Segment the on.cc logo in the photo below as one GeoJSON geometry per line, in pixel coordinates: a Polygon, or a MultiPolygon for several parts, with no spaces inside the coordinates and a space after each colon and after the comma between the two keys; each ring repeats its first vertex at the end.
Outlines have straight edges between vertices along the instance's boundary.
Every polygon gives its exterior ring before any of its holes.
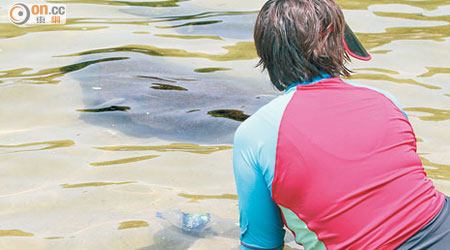
{"type": "Polygon", "coordinates": [[[26,23],[29,20],[30,16],[30,11],[28,7],[25,4],[19,3],[15,4],[10,8],[9,14],[9,17],[10,21],[17,25],[21,25],[26,23]]]}

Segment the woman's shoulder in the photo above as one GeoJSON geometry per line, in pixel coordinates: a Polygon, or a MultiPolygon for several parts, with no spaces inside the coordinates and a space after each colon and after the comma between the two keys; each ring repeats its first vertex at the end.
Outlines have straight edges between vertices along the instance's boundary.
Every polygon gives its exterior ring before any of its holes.
{"type": "Polygon", "coordinates": [[[278,131],[281,121],[283,115],[286,108],[294,93],[295,92],[291,92],[279,96],[263,106],[252,115],[239,126],[235,134],[235,141],[244,141],[248,143],[263,143],[267,141],[272,141],[274,137],[278,137],[278,131]]]}

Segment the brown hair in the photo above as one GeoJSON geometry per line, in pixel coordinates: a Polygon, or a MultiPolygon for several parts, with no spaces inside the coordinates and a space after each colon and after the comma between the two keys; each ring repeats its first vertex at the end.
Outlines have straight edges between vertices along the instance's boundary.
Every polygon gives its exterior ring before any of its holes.
{"type": "Polygon", "coordinates": [[[278,90],[285,90],[291,83],[309,81],[323,73],[333,76],[345,75],[349,76],[351,71],[345,67],[344,62],[351,61],[344,47],[343,40],[345,25],[345,21],[341,8],[332,0],[269,0],[265,4],[258,15],[254,31],[254,38],[256,47],[260,60],[257,66],[263,65],[263,69],[267,69],[271,80],[278,90]]]}

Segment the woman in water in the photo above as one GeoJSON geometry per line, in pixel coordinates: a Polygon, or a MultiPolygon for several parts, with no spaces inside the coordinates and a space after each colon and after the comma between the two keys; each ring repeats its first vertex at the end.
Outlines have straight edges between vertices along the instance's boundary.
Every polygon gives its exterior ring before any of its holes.
{"type": "Polygon", "coordinates": [[[416,152],[416,138],[407,117],[393,96],[386,92],[341,79],[340,76],[351,76],[344,64],[350,60],[349,56],[368,61],[370,57],[346,24],[342,11],[332,0],[269,0],[262,8],[257,19],[254,34],[255,42],[261,65],[268,71],[272,84],[283,94],[259,110],[242,124],[235,134],[233,162],[239,198],[241,241],[241,249],[283,249],[284,225],[294,233],[296,242],[308,249],[380,250],[384,249],[450,249],[450,215],[449,198],[437,191],[427,176],[416,152]]]}

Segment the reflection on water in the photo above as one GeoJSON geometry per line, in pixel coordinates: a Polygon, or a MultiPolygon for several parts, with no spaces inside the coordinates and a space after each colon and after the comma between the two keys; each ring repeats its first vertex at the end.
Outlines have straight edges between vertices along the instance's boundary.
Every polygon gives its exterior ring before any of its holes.
{"type": "Polygon", "coordinates": [[[150,87],[153,89],[164,90],[169,90],[184,91],[188,91],[188,89],[178,86],[167,84],[153,83],[154,86],[150,87]]]}
{"type": "Polygon", "coordinates": [[[437,74],[450,74],[450,68],[436,67],[426,67],[428,71],[428,72],[418,76],[419,77],[431,77],[437,74]]]}
{"type": "Polygon", "coordinates": [[[154,1],[144,1],[140,2],[136,1],[119,1],[113,0],[115,1],[105,0],[69,0],[59,1],[53,0],[49,0],[46,2],[53,3],[79,3],[88,4],[115,5],[125,5],[130,6],[151,7],[179,7],[178,3],[181,2],[186,1],[188,0],[176,0],[154,1]]]}
{"type": "Polygon", "coordinates": [[[71,184],[61,184],[60,186],[63,188],[74,188],[93,187],[107,186],[114,185],[122,185],[136,183],[135,181],[129,181],[125,182],[91,182],[87,183],[71,184]]]}
{"type": "Polygon", "coordinates": [[[229,146],[202,146],[197,144],[181,143],[173,143],[169,145],[153,146],[116,146],[96,147],[93,148],[108,151],[146,151],[169,152],[181,152],[201,154],[209,154],[220,151],[227,150],[233,148],[229,146]]]}
{"type": "Polygon", "coordinates": [[[189,199],[191,200],[188,202],[197,202],[201,200],[215,199],[236,200],[238,199],[237,195],[233,194],[212,195],[196,195],[181,193],[179,193],[178,196],[189,199]]]}
{"type": "Polygon", "coordinates": [[[30,68],[24,68],[16,69],[12,70],[0,71],[0,79],[5,79],[18,78],[17,82],[22,82],[38,84],[56,84],[60,83],[60,80],[54,80],[57,78],[65,75],[65,74],[77,71],[94,64],[105,62],[124,60],[129,59],[128,57],[115,57],[111,58],[106,58],[95,60],[87,61],[70,65],[65,66],[58,68],[53,68],[41,70],[35,73],[29,74],[24,74],[25,72],[33,70],[30,68]]]}
{"type": "Polygon", "coordinates": [[[392,43],[392,42],[402,40],[428,40],[440,42],[444,42],[446,38],[450,36],[450,25],[444,25],[442,26],[420,27],[399,27],[387,28],[385,33],[357,33],[358,38],[362,41],[364,45],[367,49],[371,49],[392,43]]]}
{"type": "Polygon", "coordinates": [[[118,228],[118,230],[121,230],[134,228],[147,227],[149,226],[148,222],[144,221],[124,221],[126,222],[121,222],[118,228]]]}
{"type": "Polygon", "coordinates": [[[90,163],[91,166],[99,167],[106,166],[117,165],[131,163],[143,161],[153,159],[159,157],[159,155],[148,155],[144,156],[134,157],[129,158],[125,158],[116,160],[99,162],[90,163]]]}
{"type": "Polygon", "coordinates": [[[432,10],[437,8],[441,6],[449,5],[449,0],[439,0],[427,1],[405,0],[377,0],[365,1],[343,0],[335,0],[343,9],[367,9],[370,5],[385,4],[403,4],[416,7],[422,8],[428,10],[432,10]]]}
{"type": "Polygon", "coordinates": [[[190,40],[203,39],[221,40],[223,40],[224,39],[218,36],[205,36],[187,35],[182,35],[164,34],[155,34],[155,36],[169,38],[174,38],[190,40]]]}
{"type": "Polygon", "coordinates": [[[29,237],[34,236],[34,234],[22,231],[22,230],[15,229],[13,230],[1,230],[0,228],[0,237],[11,236],[22,236],[29,237]]]}
{"type": "Polygon", "coordinates": [[[50,237],[46,237],[43,239],[52,240],[64,239],[64,237],[57,236],[54,236],[50,237]]]}
{"type": "Polygon", "coordinates": [[[450,22],[450,15],[434,16],[426,16],[420,13],[400,13],[382,12],[374,12],[374,14],[379,16],[386,17],[398,18],[415,20],[428,21],[439,21],[450,22]]]}
{"type": "Polygon", "coordinates": [[[211,21],[203,21],[189,22],[177,25],[165,26],[155,26],[156,28],[165,29],[171,29],[181,27],[189,26],[202,25],[206,25],[219,23],[223,22],[220,20],[215,20],[211,21]]]}
{"type": "Polygon", "coordinates": [[[419,82],[413,79],[401,79],[397,78],[384,74],[364,73],[360,73],[356,74],[352,74],[351,78],[349,79],[357,79],[376,80],[380,80],[387,81],[395,83],[404,84],[410,84],[419,86],[431,89],[441,89],[441,87],[431,85],[419,82]]]}
{"type": "Polygon", "coordinates": [[[209,59],[215,61],[225,61],[246,60],[255,59],[257,56],[253,42],[239,42],[234,45],[230,46],[224,46],[223,48],[229,52],[222,54],[216,55],[197,52],[189,52],[185,50],[180,49],[176,49],[162,48],[154,46],[146,45],[129,45],[112,48],[93,50],[72,54],[67,55],[63,55],[62,57],[73,56],[77,56],[97,54],[102,53],[125,52],[131,52],[140,53],[152,56],[177,57],[196,58],[204,58],[209,59]]]}
{"type": "Polygon", "coordinates": [[[429,108],[422,107],[419,107],[415,108],[405,108],[404,110],[407,112],[413,112],[412,115],[417,112],[422,113],[427,113],[427,115],[418,116],[421,120],[428,121],[442,121],[449,120],[450,118],[450,110],[444,110],[429,108]]]}
{"type": "MultiPolygon", "coordinates": [[[[202,238],[188,235],[154,218],[156,212],[178,209],[195,213],[212,212],[228,219],[230,228],[235,228],[238,220],[237,203],[231,165],[233,133],[239,124],[279,94],[270,86],[267,75],[254,68],[258,60],[253,42],[253,24],[259,9],[264,1],[215,0],[161,1],[63,0],[46,2],[66,3],[70,10],[66,24],[17,27],[4,20],[0,24],[0,119],[0,147],[2,204],[1,223],[2,249],[30,249],[42,244],[57,249],[231,249],[239,244],[238,235],[223,236],[211,233],[202,238]]],[[[368,1],[336,0],[344,9],[348,21],[373,56],[370,62],[355,62],[348,66],[356,72],[352,78],[361,83],[389,91],[396,95],[409,117],[418,138],[418,150],[428,175],[439,183],[442,190],[450,190],[449,141],[450,103],[449,74],[450,28],[449,1],[381,0],[368,1]]],[[[285,249],[299,249],[290,239],[285,249]]],[[[13,2],[0,6],[7,10],[13,2]]]]}
{"type": "Polygon", "coordinates": [[[233,70],[230,68],[225,68],[215,67],[213,68],[203,68],[195,69],[194,71],[198,73],[209,73],[219,71],[224,71],[233,70]]]}
{"type": "Polygon", "coordinates": [[[354,71],[360,71],[358,70],[365,71],[373,71],[385,73],[389,74],[393,74],[397,75],[400,73],[397,71],[388,69],[378,68],[356,68],[358,69],[354,69],[354,71]]]}
{"type": "Polygon", "coordinates": [[[422,156],[421,155],[421,160],[424,166],[432,167],[434,168],[427,168],[426,170],[427,174],[430,178],[448,180],[450,175],[450,165],[437,163],[433,162],[422,156]]]}
{"type": "Polygon", "coordinates": [[[48,141],[42,142],[26,143],[14,145],[0,145],[0,150],[3,149],[9,149],[26,148],[30,148],[28,149],[24,149],[9,151],[9,150],[4,153],[14,153],[30,151],[35,151],[48,150],[58,148],[68,147],[72,146],[76,143],[75,142],[71,140],[63,140],[59,141],[48,141]],[[33,148],[33,146],[40,146],[41,146],[41,145],[45,147],[33,148]]]}
{"type": "Polygon", "coordinates": [[[174,83],[178,82],[174,79],[175,80],[169,79],[165,79],[160,77],[152,76],[138,76],[139,78],[150,79],[162,81],[174,83]]]}
{"type": "Polygon", "coordinates": [[[99,30],[108,28],[107,26],[99,27],[101,26],[94,27],[70,26],[66,25],[70,22],[70,18],[65,25],[54,25],[48,26],[50,25],[33,26],[19,27],[13,24],[9,23],[0,23],[0,38],[12,38],[25,35],[30,33],[41,32],[69,31],[88,31],[99,30]]]}
{"type": "Polygon", "coordinates": [[[243,113],[243,111],[237,110],[212,110],[214,111],[209,111],[208,114],[214,117],[221,117],[230,119],[242,122],[243,121],[244,121],[250,116],[248,115],[243,113]]]}
{"type": "Polygon", "coordinates": [[[369,52],[372,54],[386,54],[392,51],[393,50],[373,50],[369,52]]]}
{"type": "Polygon", "coordinates": [[[115,105],[111,106],[102,108],[88,109],[77,109],[77,111],[82,112],[103,112],[120,111],[125,111],[130,110],[130,107],[126,106],[116,106],[115,105]]]}

